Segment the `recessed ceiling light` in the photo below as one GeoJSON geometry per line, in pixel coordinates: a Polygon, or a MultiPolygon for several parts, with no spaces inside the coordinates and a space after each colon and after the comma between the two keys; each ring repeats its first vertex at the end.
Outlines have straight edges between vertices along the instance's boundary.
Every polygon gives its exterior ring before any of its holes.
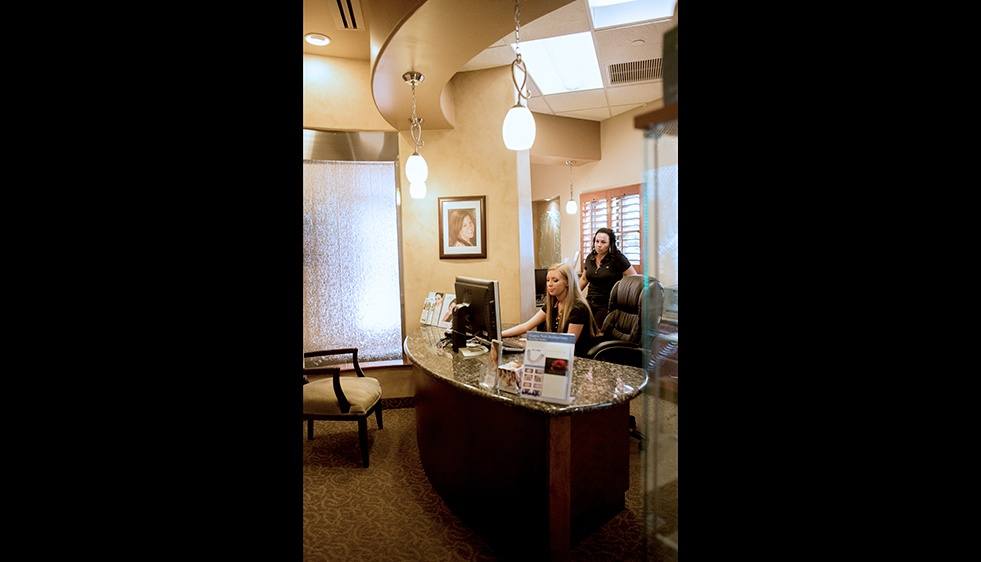
{"type": "Polygon", "coordinates": [[[646,41],[643,39],[636,39],[631,42],[633,46],[642,46],[646,44],[646,41]]]}
{"type": "Polygon", "coordinates": [[[323,34],[317,33],[309,33],[304,36],[306,42],[312,45],[319,46],[324,46],[328,45],[331,41],[329,37],[323,34]]]}

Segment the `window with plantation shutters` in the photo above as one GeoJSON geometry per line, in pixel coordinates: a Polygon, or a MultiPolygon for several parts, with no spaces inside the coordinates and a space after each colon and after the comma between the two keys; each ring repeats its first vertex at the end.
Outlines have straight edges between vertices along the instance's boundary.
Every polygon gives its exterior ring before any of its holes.
{"type": "Polygon", "coordinates": [[[610,228],[616,234],[618,247],[639,273],[642,268],[641,260],[642,252],[641,237],[642,219],[640,195],[640,184],[596,192],[580,194],[581,255],[584,259],[592,250],[592,239],[597,229],[603,227],[610,228]]]}

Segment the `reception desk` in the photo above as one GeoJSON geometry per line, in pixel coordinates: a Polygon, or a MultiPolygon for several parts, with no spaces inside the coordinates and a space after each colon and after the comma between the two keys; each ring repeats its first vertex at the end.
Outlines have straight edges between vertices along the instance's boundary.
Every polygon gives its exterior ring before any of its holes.
{"type": "Polygon", "coordinates": [[[418,446],[422,464],[431,484],[455,513],[481,534],[504,556],[567,558],[571,543],[592,531],[624,508],[624,496],[629,484],[629,448],[628,433],[629,401],[640,394],[649,380],[642,369],[578,358],[574,362],[571,405],[564,405],[532,400],[480,386],[485,374],[495,368],[485,355],[469,358],[437,345],[445,330],[422,325],[403,345],[413,365],[418,446]]]}

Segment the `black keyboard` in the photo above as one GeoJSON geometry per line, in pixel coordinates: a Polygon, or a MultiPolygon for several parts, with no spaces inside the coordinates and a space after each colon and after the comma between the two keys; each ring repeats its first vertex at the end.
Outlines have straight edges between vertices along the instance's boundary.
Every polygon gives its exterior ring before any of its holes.
{"type": "MultiPolygon", "coordinates": [[[[502,338],[503,348],[503,352],[510,353],[523,353],[525,349],[525,341],[523,341],[518,338],[502,338]]],[[[490,348],[491,342],[483,338],[476,336],[470,339],[480,344],[490,348]]]]}
{"type": "Polygon", "coordinates": [[[524,352],[526,342],[521,340],[517,338],[503,338],[502,340],[504,347],[504,352],[524,352]]]}

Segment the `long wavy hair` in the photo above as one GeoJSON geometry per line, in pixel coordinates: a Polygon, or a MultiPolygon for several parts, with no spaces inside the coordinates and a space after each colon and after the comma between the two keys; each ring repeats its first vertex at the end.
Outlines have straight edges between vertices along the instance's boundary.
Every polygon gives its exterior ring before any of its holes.
{"type": "Polygon", "coordinates": [[[596,254],[595,246],[596,236],[601,233],[604,233],[608,235],[610,241],[609,256],[614,257],[621,254],[621,253],[616,244],[616,235],[612,229],[604,227],[601,227],[595,232],[593,237],[591,250],[584,261],[595,258],[596,254]]]}
{"type": "Polygon", "coordinates": [[[552,331],[552,325],[551,321],[553,309],[557,309],[560,318],[559,333],[565,333],[568,329],[570,313],[576,301],[580,302],[587,310],[589,321],[587,328],[587,333],[594,337],[600,335],[591,307],[579,287],[578,281],[569,264],[563,263],[558,263],[549,266],[548,273],[555,271],[565,278],[567,289],[564,299],[560,302],[554,297],[549,294],[545,300],[546,331],[552,331]]]}
{"type": "Polygon", "coordinates": [[[469,209],[454,209],[449,211],[449,234],[450,238],[449,243],[451,246],[458,242],[466,246],[474,246],[476,237],[476,223],[474,210],[469,209]],[[460,237],[460,233],[463,223],[465,217],[469,217],[474,227],[474,240],[466,240],[460,237]]]}

